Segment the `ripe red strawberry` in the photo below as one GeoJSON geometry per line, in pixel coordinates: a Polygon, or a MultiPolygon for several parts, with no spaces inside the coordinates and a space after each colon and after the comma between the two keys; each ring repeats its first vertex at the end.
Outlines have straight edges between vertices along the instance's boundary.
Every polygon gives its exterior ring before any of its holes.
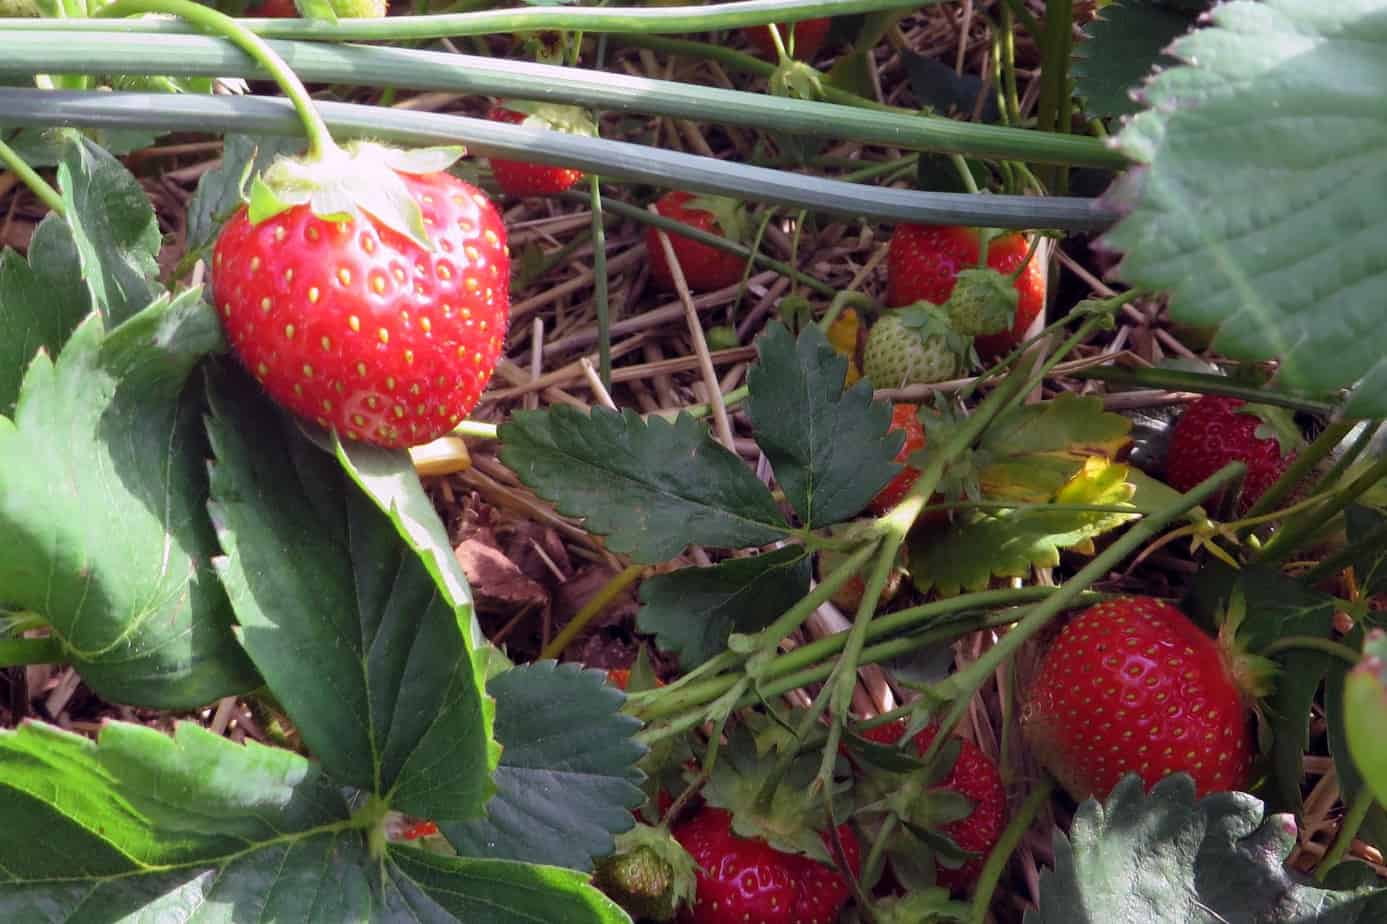
{"type": "MultiPolygon", "coordinates": [[[[712,247],[679,234],[669,234],[669,241],[690,289],[695,292],[719,289],[740,283],[747,261],[738,255],[712,247]]],[[[735,241],[741,240],[742,211],[732,200],[715,197],[695,197],[688,192],[675,190],[667,193],[656,202],[656,209],[660,215],[681,222],[699,230],[723,236],[735,241]]],[[[651,277],[665,290],[674,289],[673,278],[654,226],[647,226],[645,233],[645,242],[650,260],[651,277]]]]}
{"type": "MultiPolygon", "coordinates": [[[[926,440],[923,426],[918,415],[919,407],[913,404],[900,403],[893,405],[890,430],[903,430],[906,436],[905,442],[895,458],[897,463],[906,463],[910,456],[924,448],[926,440]]],[[[901,501],[919,477],[921,471],[908,466],[896,476],[870,501],[869,508],[879,515],[884,514],[901,501]]]]}
{"type": "Polygon", "coordinates": [[[438,831],[437,825],[431,821],[421,821],[412,824],[403,829],[400,834],[400,839],[410,841],[432,836],[437,835],[438,831]]]}
{"type": "Polygon", "coordinates": [[[1021,717],[1024,738],[1037,757],[1075,798],[1105,798],[1124,774],[1136,772],[1148,787],[1169,774],[1182,771],[1193,776],[1199,794],[1240,788],[1245,782],[1253,752],[1247,705],[1222,647],[1192,623],[1180,610],[1151,597],[1128,597],[1097,604],[1072,619],[1046,651],[1023,705],[1021,717]]]}
{"type": "Polygon", "coordinates": [[[1167,458],[1167,480],[1176,490],[1187,491],[1232,461],[1244,462],[1247,468],[1237,506],[1238,514],[1245,513],[1278,479],[1295,459],[1295,451],[1283,452],[1283,445],[1276,435],[1259,436],[1257,430],[1265,424],[1257,415],[1239,411],[1246,405],[1242,399],[1218,396],[1204,396],[1191,403],[1173,426],[1167,458]]]}
{"type": "MultiPolygon", "coordinates": [[[[922,300],[942,306],[952,293],[959,271],[977,266],[980,252],[979,233],[975,228],[902,224],[897,227],[890,242],[887,259],[888,275],[888,303],[896,308],[922,300]]],[[[1043,266],[1033,257],[1014,283],[1019,297],[1015,321],[1010,331],[977,337],[974,344],[980,357],[990,360],[1006,353],[1020,343],[1027,329],[1044,308],[1045,286],[1043,266]]],[[[1009,275],[1015,272],[1029,254],[1030,240],[1022,234],[1008,233],[991,238],[988,246],[987,267],[1009,275]]]]}
{"type": "MultiPolygon", "coordinates": [[[[789,52],[793,41],[792,58],[805,62],[812,59],[823,46],[831,25],[831,19],[824,17],[805,20],[792,24],[776,24],[782,41],[789,52]]],[[[742,28],[743,37],[765,57],[774,59],[778,55],[768,26],[742,28]]]]}
{"type": "MultiPolygon", "coordinates": [[[[551,195],[565,191],[574,185],[583,175],[582,171],[570,168],[537,164],[492,157],[490,161],[492,174],[503,191],[508,195],[517,197],[551,195]]],[[[512,124],[520,124],[530,118],[536,118],[542,123],[548,120],[501,106],[491,108],[487,116],[490,120],[512,124]]]]}
{"type": "MultiPolygon", "coordinates": [[[[444,172],[420,173],[382,167],[381,178],[398,183],[422,212],[422,230],[435,249],[431,252],[366,211],[332,222],[316,216],[310,203],[288,206],[254,224],[244,206],[230,219],[214,246],[212,292],[234,353],[273,398],[288,409],[344,436],[394,448],[422,444],[448,432],[475,406],[500,355],[509,315],[509,259],[505,228],[496,209],[480,191],[444,172]]],[[[318,164],[293,163],[286,171],[312,175],[318,164]]],[[[410,152],[396,152],[378,156],[408,159],[410,152]]]]}
{"type": "MultiPolygon", "coordinates": [[[[833,924],[847,899],[850,890],[840,874],[806,856],[781,852],[759,838],[742,838],[731,831],[732,814],[719,808],[705,807],[674,830],[673,835],[698,864],[696,899],[681,920],[694,924],[833,924]]],[[[838,830],[855,875],[860,851],[852,830],[846,824],[838,830]]]]}
{"type": "MultiPolygon", "coordinates": [[[[971,741],[960,738],[962,747],[950,772],[938,783],[938,787],[959,793],[974,803],[973,810],[968,816],[946,824],[940,830],[961,849],[977,854],[956,868],[936,866],[936,877],[939,884],[956,892],[966,891],[975,881],[992,849],[1002,834],[1007,822],[1007,803],[1005,790],[995,764],[971,741]]],[[[905,732],[906,721],[898,721],[866,730],[862,736],[880,744],[896,744],[905,732]]],[[[917,753],[923,755],[938,733],[938,726],[931,725],[917,733],[914,739],[917,753]]]]}

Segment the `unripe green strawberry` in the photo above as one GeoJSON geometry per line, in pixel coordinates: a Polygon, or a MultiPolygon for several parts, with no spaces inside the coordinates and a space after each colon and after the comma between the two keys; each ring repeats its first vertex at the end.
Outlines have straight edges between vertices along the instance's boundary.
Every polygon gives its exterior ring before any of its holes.
{"type": "Polygon", "coordinates": [[[962,370],[971,341],[953,329],[941,308],[925,303],[916,304],[885,315],[871,328],[864,352],[864,373],[876,388],[893,388],[916,384],[927,384],[952,379],[962,370]]]}
{"type": "Polygon", "coordinates": [[[695,895],[695,863],[686,850],[666,830],[639,824],[629,831],[617,836],[615,853],[598,862],[592,883],[628,912],[633,919],[666,922],[673,920],[680,905],[691,905],[695,895]]]}
{"type": "Polygon", "coordinates": [[[974,337],[996,334],[1010,328],[1017,313],[1018,293],[1009,277],[992,269],[975,268],[959,271],[953,291],[943,307],[954,329],[965,336],[974,337]]]}

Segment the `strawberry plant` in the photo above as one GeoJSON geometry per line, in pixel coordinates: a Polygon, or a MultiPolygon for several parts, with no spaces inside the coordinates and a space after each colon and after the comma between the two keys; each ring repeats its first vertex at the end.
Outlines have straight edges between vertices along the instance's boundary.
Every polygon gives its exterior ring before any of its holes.
{"type": "Polygon", "coordinates": [[[0,918],[116,922],[168,915],[319,921],[789,922],[1374,921],[1384,913],[1387,839],[1386,492],[1379,227],[1383,0],[1314,8],[1288,0],[932,3],[887,0],[763,0],[692,5],[406,4],[152,0],[11,3],[0,28],[0,832],[0,918]]]}

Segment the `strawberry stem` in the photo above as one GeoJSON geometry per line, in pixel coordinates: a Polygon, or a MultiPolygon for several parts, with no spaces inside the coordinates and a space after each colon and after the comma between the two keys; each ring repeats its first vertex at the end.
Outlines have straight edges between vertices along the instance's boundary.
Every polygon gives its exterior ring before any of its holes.
{"type": "Polygon", "coordinates": [[[979,874],[967,924],[982,924],[986,921],[994,892],[1001,876],[1011,856],[1043,806],[1047,804],[1054,789],[1054,781],[1046,774],[1040,783],[1033,788],[992,849],[979,874]]]}
{"type": "Polygon", "coordinates": [[[592,174],[589,178],[590,186],[591,233],[593,250],[594,301],[598,331],[599,377],[603,387],[610,391],[612,384],[612,371],[610,310],[606,261],[605,226],[603,219],[603,200],[598,176],[592,174]]]}
{"type": "Polygon", "coordinates": [[[143,13],[163,13],[183,19],[208,33],[225,38],[239,47],[267,72],[293,104],[302,122],[309,141],[307,159],[316,160],[337,148],[324,121],[315,108],[304,85],[284,61],[263,39],[229,16],[190,0],[116,0],[92,14],[96,18],[120,18],[143,13]]]}
{"type": "Polygon", "coordinates": [[[639,565],[629,565],[609,580],[586,602],[572,620],[540,651],[539,660],[557,658],[564,650],[608,604],[642,575],[644,568],[639,565]]]}
{"type": "Polygon", "coordinates": [[[1321,460],[1327,456],[1356,425],[1357,421],[1341,421],[1330,424],[1293,462],[1247,512],[1247,517],[1252,518],[1277,510],[1277,505],[1290,496],[1321,460]]]}
{"type": "Polygon", "coordinates": [[[18,177],[33,194],[50,209],[61,218],[65,213],[65,207],[60,193],[49,184],[12,148],[0,139],[0,162],[18,177]]]}
{"type": "Polygon", "coordinates": [[[1284,651],[1297,650],[1310,650],[1331,655],[1352,666],[1358,665],[1361,657],[1360,653],[1347,646],[1329,639],[1313,636],[1284,636],[1269,644],[1258,653],[1262,657],[1269,658],[1284,651]]]}
{"type": "Polygon", "coordinates": [[[1352,482],[1334,491],[1326,502],[1314,509],[1305,511],[1285,523],[1281,530],[1263,547],[1259,560],[1264,563],[1273,563],[1282,561],[1302,545],[1313,538],[1323,527],[1346,507],[1387,475],[1387,456],[1370,466],[1352,482]]]}
{"type": "Polygon", "coordinates": [[[1247,401],[1327,415],[1337,410],[1333,404],[1266,389],[1241,385],[1224,376],[1167,369],[1150,368],[1132,369],[1115,366],[1101,366],[1072,373],[1077,377],[1148,388],[1167,389],[1241,398],[1247,401]]]}

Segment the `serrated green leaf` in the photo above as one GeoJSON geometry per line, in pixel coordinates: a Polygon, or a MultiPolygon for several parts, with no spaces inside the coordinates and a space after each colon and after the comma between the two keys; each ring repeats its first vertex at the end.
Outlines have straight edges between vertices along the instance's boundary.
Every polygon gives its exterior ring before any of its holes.
{"type": "MultiPolygon", "coordinates": [[[[1214,624],[1234,593],[1240,593],[1247,612],[1237,632],[1237,642],[1253,655],[1280,638],[1291,636],[1331,637],[1335,599],[1282,574],[1275,569],[1254,565],[1235,571],[1215,562],[1202,568],[1192,590],[1190,612],[1204,617],[1205,624],[1214,624]]],[[[1301,786],[1304,779],[1304,754],[1309,744],[1311,711],[1322,681],[1336,659],[1325,652],[1296,648],[1279,653],[1274,660],[1279,668],[1271,695],[1263,701],[1264,716],[1273,730],[1270,780],[1266,788],[1270,809],[1299,813],[1302,807],[1301,786]]]]}
{"type": "MultiPolygon", "coordinates": [[[[985,588],[993,576],[1025,577],[1033,566],[1052,567],[1059,563],[1059,550],[1081,544],[1132,519],[1136,514],[1041,507],[972,514],[954,522],[951,527],[910,544],[910,569],[915,584],[922,592],[934,589],[944,595],[985,588]]],[[[1129,468],[1094,456],[1084,464],[1083,469],[1055,495],[1054,504],[1129,506],[1133,490],[1126,480],[1129,468]]]]}
{"type": "Polygon", "coordinates": [[[0,417],[0,534],[5,537],[0,563],[0,598],[41,615],[91,687],[109,700],[162,708],[192,708],[257,685],[258,679],[231,633],[232,612],[209,563],[218,546],[203,509],[207,490],[199,389],[183,387],[198,360],[223,342],[216,314],[189,291],[173,302],[160,301],[105,335],[96,312],[79,325],[55,362],[42,353],[27,369],[13,421],[0,417]]]}
{"type": "Polygon", "coordinates": [[[436,820],[468,818],[478,814],[491,791],[489,775],[495,759],[488,728],[490,710],[471,662],[466,607],[452,605],[425,565],[384,513],[350,481],[336,460],[313,445],[288,417],[276,411],[245,377],[229,367],[211,376],[209,431],[216,460],[212,470],[212,514],[225,556],[216,563],[237,613],[242,643],[313,753],[335,778],[380,796],[402,812],[436,820]]]}
{"type": "Polygon", "coordinates": [[[617,924],[628,919],[571,872],[489,860],[431,857],[411,847],[392,846],[381,860],[368,855],[364,830],[351,827],[349,808],[339,785],[301,755],[249,742],[241,746],[191,723],[178,723],[172,737],[142,726],[116,722],[104,725],[97,743],[51,726],[30,723],[0,735],[0,822],[10,834],[0,845],[0,920],[33,922],[100,922],[160,920],[352,922],[414,922],[518,924],[540,920],[573,924],[617,924]]]}
{"type": "Polygon", "coordinates": [[[515,668],[493,677],[486,688],[496,701],[495,736],[504,749],[494,780],[498,792],[487,805],[485,817],[461,823],[441,825],[441,830],[461,855],[519,860],[586,871],[593,867],[593,859],[611,853],[614,835],[630,828],[634,821],[630,810],[644,801],[636,762],[646,750],[632,739],[640,723],[619,713],[623,698],[600,671],[582,670],[579,665],[546,661],[515,668]]]}
{"type": "Polygon", "coordinates": [[[748,374],[748,409],[758,444],[765,453],[788,500],[809,528],[821,528],[855,516],[902,468],[893,461],[903,442],[903,434],[889,431],[892,410],[886,402],[873,402],[871,386],[862,382],[845,391],[843,385],[848,362],[834,350],[816,324],[808,326],[796,340],[784,326],[774,323],[756,340],[759,362],[748,374]]]}
{"type": "Polygon", "coordinates": [[[1083,100],[1085,113],[1098,117],[1114,117],[1138,112],[1139,106],[1132,95],[1153,69],[1173,66],[1177,61],[1163,52],[1179,36],[1193,28],[1195,15],[1166,8],[1153,0],[1124,0],[1104,7],[1095,19],[1084,27],[1085,39],[1075,47],[1072,67],[1077,93],[1083,100]]]}
{"type": "Polygon", "coordinates": [[[60,217],[50,213],[38,226],[28,247],[28,260],[8,248],[0,256],[0,414],[12,415],[25,369],[41,348],[51,355],[57,354],[75,327],[92,310],[92,299],[80,276],[80,265],[70,229],[60,217]]]}
{"type": "Polygon", "coordinates": [[[1041,453],[1061,453],[1078,457],[1093,455],[1112,456],[1129,441],[1131,421],[1122,415],[1104,411],[1101,397],[1065,393],[1052,400],[1018,406],[1000,415],[985,431],[978,447],[999,458],[1041,453]]]}
{"type": "Polygon", "coordinates": [[[132,317],[166,291],[158,281],[157,255],[162,241],[157,219],[141,186],[119,161],[99,146],[76,132],[66,133],[63,158],[58,167],[58,177],[65,208],[65,219],[71,229],[82,269],[82,275],[108,328],[113,327],[132,317]]]}
{"type": "Polygon", "coordinates": [[[305,146],[303,139],[291,137],[253,137],[242,135],[228,135],[224,142],[220,164],[202,176],[188,205],[187,216],[188,248],[190,252],[200,252],[210,247],[224,223],[243,202],[247,176],[259,174],[278,156],[301,152],[305,146]]]}
{"type": "Polygon", "coordinates": [[[712,440],[703,425],[684,413],[671,422],[657,416],[645,422],[631,409],[619,413],[595,407],[590,414],[565,405],[542,411],[517,411],[500,428],[501,458],[531,490],[554,503],[562,514],[586,518],[586,529],[606,537],[609,549],[649,565],[671,559],[690,544],[727,548],[757,547],[785,537],[789,530],[771,494],[740,459],[712,440]]]}
{"type": "Polygon", "coordinates": [[[1387,893],[1366,879],[1354,889],[1333,891],[1306,884],[1283,865],[1296,843],[1296,825],[1290,815],[1265,816],[1260,802],[1243,793],[1216,793],[1196,802],[1191,778],[1182,774],[1162,779],[1146,796],[1140,778],[1131,774],[1118,784],[1104,806],[1091,799],[1081,804],[1068,837],[1055,831],[1055,868],[1041,875],[1038,908],[1027,911],[1024,924],[1101,924],[1136,921],[1152,924],[1268,924],[1314,921],[1318,924],[1369,924],[1387,915],[1387,893]]]}
{"type": "Polygon", "coordinates": [[[1174,54],[1189,63],[1163,72],[1147,84],[1148,111],[1138,114],[1120,135],[1119,147],[1147,168],[1130,174],[1113,196],[1129,213],[1103,240],[1125,254],[1117,272],[1132,285],[1171,291],[1170,314],[1179,323],[1220,327],[1213,347],[1231,358],[1247,361],[1279,358],[1278,382],[1286,389],[1322,394],[1358,382],[1345,410],[1351,416],[1387,416],[1387,363],[1376,336],[1387,324],[1387,303],[1375,296],[1387,285],[1387,255],[1378,244],[1384,227],[1380,202],[1387,197],[1387,128],[1376,96],[1361,88],[1387,85],[1387,34],[1382,29],[1383,0],[1367,0],[1323,6],[1296,0],[1221,3],[1211,11],[1212,24],[1176,42],[1174,54]]]}
{"type": "Polygon", "coordinates": [[[801,546],[790,546],[749,558],[730,559],[710,567],[690,567],[648,578],[641,583],[638,622],[641,632],[655,634],[659,648],[677,656],[683,670],[690,670],[724,649],[731,632],[753,632],[763,628],[807,593],[811,574],[809,557],[801,546]]]}

